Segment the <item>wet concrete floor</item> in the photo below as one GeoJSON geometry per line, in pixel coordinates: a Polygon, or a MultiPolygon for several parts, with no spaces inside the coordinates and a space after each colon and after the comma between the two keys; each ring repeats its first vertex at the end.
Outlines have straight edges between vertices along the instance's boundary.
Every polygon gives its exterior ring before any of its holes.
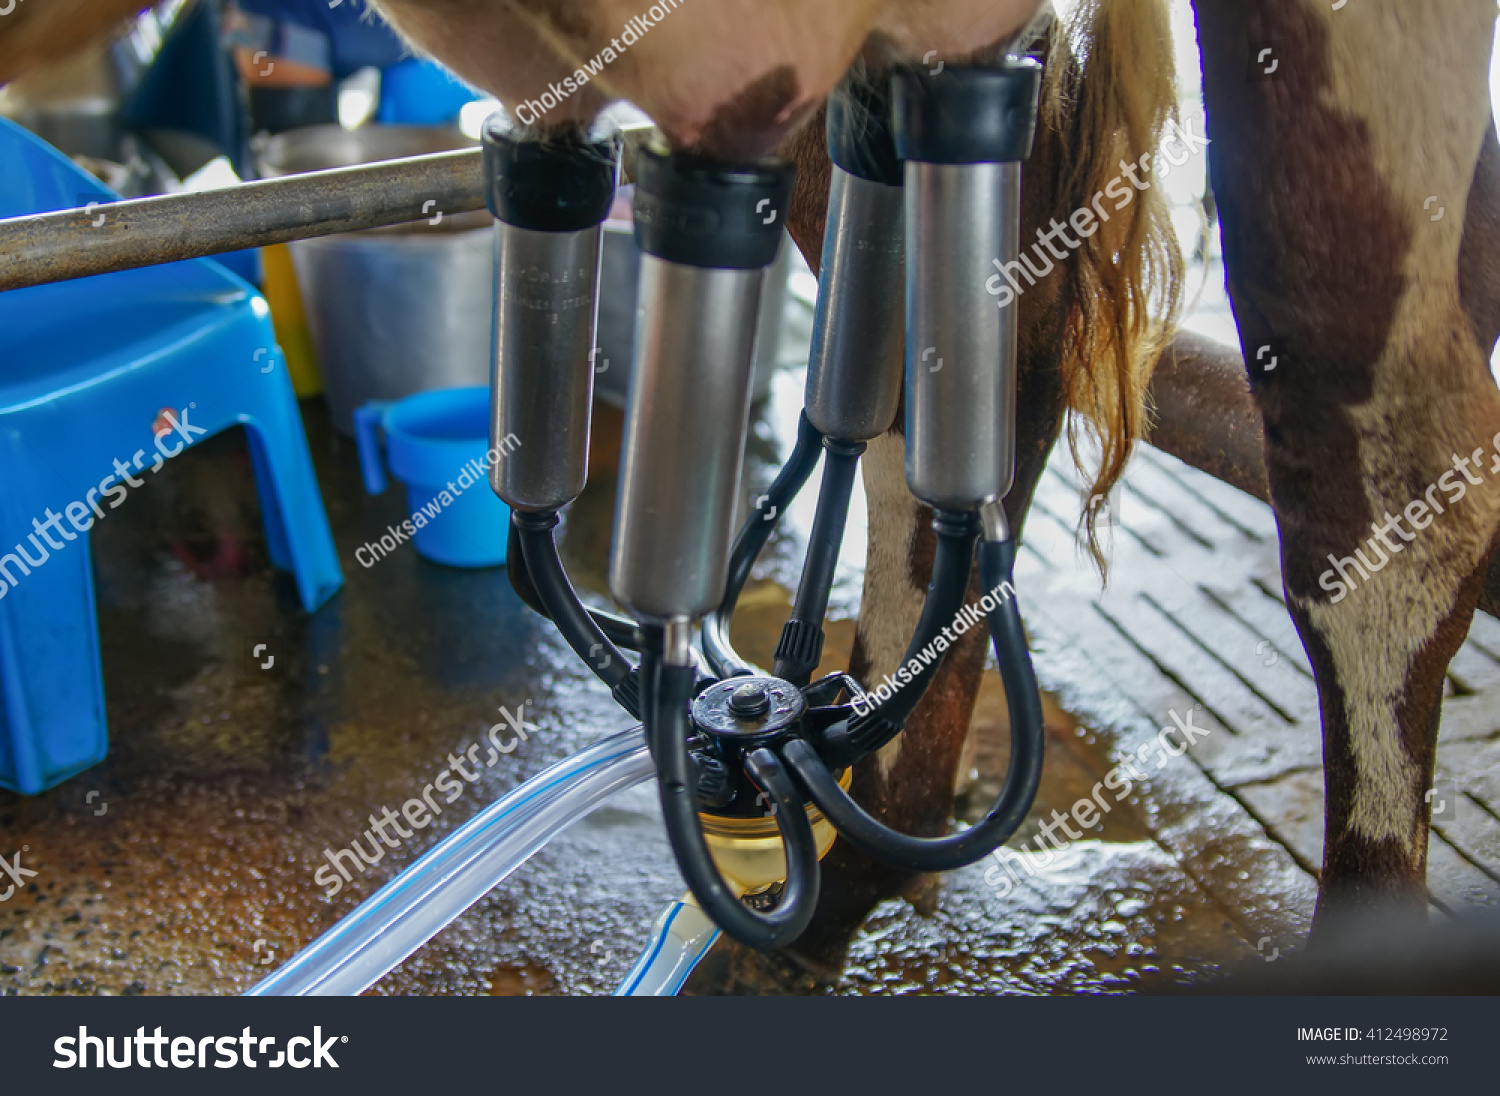
{"type": "MultiPolygon", "coordinates": [[[[173,461],[92,537],[111,747],[107,761],[34,799],[0,791],[0,853],[19,852],[37,877],[0,907],[0,986],[6,994],[231,994],[245,991],[486,803],[599,736],[629,724],[601,686],[579,666],[551,626],[525,610],[500,569],[461,571],[426,562],[408,546],[366,569],[354,551],[406,515],[400,486],[372,499],[362,491],[353,445],[333,432],[319,400],[302,407],[347,586],[316,615],[303,614],[290,579],[269,569],[244,439],[236,429],[173,461]],[[331,897],[314,877],[326,849],[349,846],[383,805],[398,808],[493,724],[522,705],[538,731],[470,787],[443,815],[331,897]]],[[[1185,857],[1163,829],[1193,825],[1165,773],[1054,861],[1012,888],[986,885],[983,864],[949,876],[927,915],[894,900],[875,911],[833,993],[1108,992],[1195,978],[1247,953],[1264,931],[1291,940],[1306,923],[1311,881],[1253,835],[1216,859],[1185,857]]],[[[372,989],[373,994],[568,994],[609,992],[629,967],[662,905],[682,891],[648,786],[624,794],[558,840],[372,989]]],[[[811,518],[811,493],[791,511],[745,598],[734,636],[742,652],[769,663],[811,518]]],[[[563,530],[564,559],[584,596],[602,600],[613,491],[610,456],[618,450],[618,412],[598,410],[597,473],[563,530]]],[[[1074,804],[1106,772],[1114,732],[1079,725],[1053,703],[1046,773],[1033,821],[1074,804]]],[[[746,496],[768,483],[792,436],[801,379],[787,371],[755,416],[746,496]]],[[[828,664],[845,656],[852,639],[864,548],[863,502],[857,501],[833,599],[828,664]]],[[[1003,700],[992,680],[980,705],[984,736],[972,802],[985,802],[1004,767],[1003,700]]],[[[1210,796],[1189,804],[1210,831],[1229,807],[1210,796]]]]}

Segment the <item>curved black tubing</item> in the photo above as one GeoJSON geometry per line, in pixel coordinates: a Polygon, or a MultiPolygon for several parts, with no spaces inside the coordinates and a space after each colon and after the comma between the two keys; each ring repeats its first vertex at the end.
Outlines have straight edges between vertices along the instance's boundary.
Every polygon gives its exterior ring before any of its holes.
{"type": "Polygon", "coordinates": [[[517,530],[530,582],[550,617],[578,656],[613,690],[620,687],[632,670],[631,664],[605,634],[578,598],[565,573],[558,555],[552,532],[559,520],[555,512],[525,513],[514,510],[512,514],[513,529],[517,530]]]}
{"type": "MultiPolygon", "coordinates": [[[[508,531],[507,574],[513,589],[525,604],[539,615],[548,620],[553,619],[536,589],[525,558],[520,530],[513,520],[508,531]]],[[[635,622],[627,617],[587,608],[588,614],[610,642],[627,649],[638,650],[640,643],[635,622]]]]}
{"type": "Polygon", "coordinates": [[[688,752],[689,708],[696,673],[689,667],[663,664],[658,653],[649,650],[643,654],[642,672],[646,687],[646,736],[657,764],[660,801],[669,839],[684,879],[703,910],[730,936],[748,946],[767,951],[785,946],[801,934],[810,921],[817,903],[819,876],[816,842],[801,798],[779,759],[767,748],[752,751],[744,769],[773,805],[787,861],[787,875],[777,907],[763,914],[748,908],[724,881],[713,860],[699,820],[695,771],[688,752]]]}
{"type": "Polygon", "coordinates": [[[936,673],[942,658],[936,652],[936,641],[955,620],[966,596],[972,564],[977,517],[969,512],[938,511],[933,523],[938,535],[931,581],[914,634],[898,666],[923,663],[922,652],[927,651],[927,664],[884,703],[862,715],[855,714],[843,724],[833,726],[824,735],[818,751],[833,769],[845,768],[894,739],[936,673]]]}
{"type": "Polygon", "coordinates": [[[980,572],[985,592],[994,592],[1001,602],[987,617],[1006,694],[1011,727],[1011,753],[1005,784],[993,807],[981,822],[962,832],[938,838],[918,838],[893,831],[868,814],[840,787],[811,745],[801,739],[787,743],[782,752],[805,792],[841,834],[860,851],[891,866],[915,872],[948,871],[976,862],[999,846],[1024,821],[1039,787],[1044,749],[1044,729],[1040,699],[1011,580],[1015,554],[1015,541],[985,541],[980,548],[980,572]]]}
{"type": "Polygon", "coordinates": [[[732,550],[724,599],[718,609],[704,620],[702,630],[703,650],[715,674],[724,678],[753,672],[752,667],[737,655],[729,641],[729,624],[738,598],[760,553],[785,509],[809,478],[821,454],[822,437],[808,420],[804,411],[799,418],[797,435],[792,452],[766,493],[764,507],[758,507],[740,531],[732,550]]]}

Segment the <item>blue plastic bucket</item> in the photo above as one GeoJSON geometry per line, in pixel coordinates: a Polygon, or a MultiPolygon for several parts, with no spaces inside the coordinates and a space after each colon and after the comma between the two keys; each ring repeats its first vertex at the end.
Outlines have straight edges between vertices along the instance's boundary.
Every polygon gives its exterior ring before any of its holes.
{"type": "Polygon", "coordinates": [[[489,448],[490,388],[466,387],[422,392],[394,402],[375,401],[358,408],[354,415],[355,434],[365,486],[370,495],[383,493],[387,483],[380,450],[382,432],[391,474],[407,487],[411,528],[400,525],[422,557],[457,568],[494,566],[505,563],[510,511],[490,488],[486,475],[492,459],[503,459],[505,454],[489,448]]]}

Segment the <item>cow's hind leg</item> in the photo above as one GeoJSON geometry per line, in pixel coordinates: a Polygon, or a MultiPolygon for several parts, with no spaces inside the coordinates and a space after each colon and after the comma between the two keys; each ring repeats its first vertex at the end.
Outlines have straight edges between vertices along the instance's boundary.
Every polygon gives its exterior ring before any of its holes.
{"type": "Polygon", "coordinates": [[[1459,297],[1459,257],[1467,197],[1490,117],[1487,78],[1496,7],[1487,0],[1451,0],[1430,6],[1371,0],[1336,10],[1312,0],[1196,0],[1214,187],[1220,206],[1229,289],[1266,434],[1267,470],[1280,531],[1286,599],[1315,669],[1323,721],[1326,798],[1324,868],[1315,932],[1341,912],[1396,902],[1415,912],[1424,909],[1428,806],[1445,669],[1467,632],[1500,517],[1500,398],[1459,297]]]}

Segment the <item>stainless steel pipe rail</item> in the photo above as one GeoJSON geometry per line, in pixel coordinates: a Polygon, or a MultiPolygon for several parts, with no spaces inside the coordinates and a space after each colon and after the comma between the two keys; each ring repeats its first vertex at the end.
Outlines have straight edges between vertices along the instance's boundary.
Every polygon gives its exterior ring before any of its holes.
{"type": "Polygon", "coordinates": [[[195,193],[149,197],[0,221],[0,291],[279,243],[430,218],[439,210],[449,215],[485,208],[481,151],[477,148],[275,178],[195,193]]]}
{"type": "MultiPolygon", "coordinates": [[[[207,256],[283,242],[429,219],[439,211],[449,216],[486,208],[481,149],[462,150],[286,176],[193,193],[151,197],[0,220],[0,291],[207,256]]],[[[620,182],[628,182],[634,150],[657,136],[653,126],[628,126],[620,182]]]]}

